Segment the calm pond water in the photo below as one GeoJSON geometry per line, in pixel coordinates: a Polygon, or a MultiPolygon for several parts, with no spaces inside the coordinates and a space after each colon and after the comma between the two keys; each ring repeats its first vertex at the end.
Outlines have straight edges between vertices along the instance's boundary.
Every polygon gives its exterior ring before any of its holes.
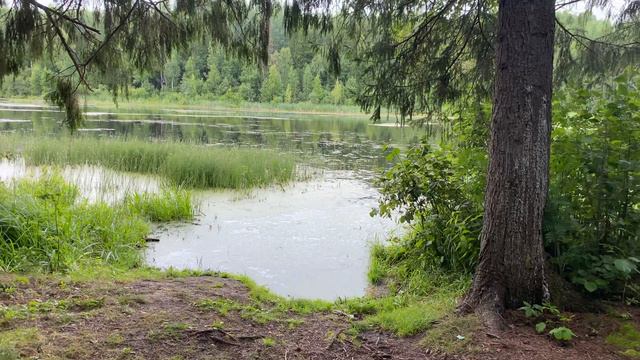
{"type": "MultiPolygon", "coordinates": [[[[269,148],[299,154],[304,168],[311,166],[315,176],[288,186],[254,190],[250,192],[216,191],[196,192],[200,214],[195,222],[186,224],[161,224],[155,230],[153,236],[161,240],[157,243],[152,243],[146,252],[147,260],[152,266],[209,269],[249,275],[257,282],[282,295],[297,297],[331,299],[363,295],[367,285],[366,277],[370,243],[383,240],[399,230],[392,220],[369,217],[370,209],[376,205],[378,191],[370,184],[376,170],[384,163],[381,151],[383,144],[402,145],[417,141],[426,131],[386,126],[373,126],[366,117],[344,118],[333,116],[291,114],[233,114],[210,110],[163,109],[154,110],[122,110],[87,108],[85,127],[78,136],[116,137],[197,142],[214,146],[231,146],[269,148]]],[[[91,200],[117,201],[126,192],[156,191],[161,186],[153,177],[119,173],[100,168],[83,166],[64,168],[63,177],[78,185],[84,195],[91,200]]],[[[0,102],[0,132],[16,132],[35,135],[56,136],[67,131],[59,124],[63,114],[51,108],[0,102]]],[[[37,176],[43,170],[27,167],[20,161],[1,160],[0,165],[0,182],[26,176],[37,176]]]]}

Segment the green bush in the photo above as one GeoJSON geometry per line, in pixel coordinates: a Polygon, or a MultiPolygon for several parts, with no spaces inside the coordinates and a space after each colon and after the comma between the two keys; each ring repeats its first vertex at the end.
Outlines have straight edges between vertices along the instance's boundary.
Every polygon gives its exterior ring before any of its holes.
{"type": "Polygon", "coordinates": [[[479,242],[478,238],[482,223],[482,210],[477,183],[483,183],[483,163],[460,162],[461,158],[454,156],[450,150],[433,150],[425,139],[422,143],[407,150],[402,158],[399,149],[390,149],[386,159],[394,163],[377,181],[381,191],[379,206],[371,213],[388,217],[399,216],[400,222],[412,224],[412,233],[401,241],[406,253],[402,255],[424,264],[435,262],[446,269],[465,272],[469,272],[474,268],[479,251],[479,242]]]}
{"type": "MultiPolygon", "coordinates": [[[[588,293],[606,297],[625,295],[628,302],[640,302],[640,288],[636,285],[640,267],[640,76],[628,72],[607,83],[577,89],[568,87],[556,95],[554,106],[554,124],[550,170],[550,187],[544,221],[545,248],[558,272],[588,293]]],[[[426,269],[435,264],[448,270],[470,272],[476,265],[482,220],[485,166],[483,141],[473,138],[484,133],[474,130],[478,123],[471,115],[456,127],[462,131],[452,143],[435,150],[425,141],[402,154],[397,150],[387,150],[391,166],[384,171],[379,181],[382,196],[378,208],[372,213],[390,217],[397,213],[401,221],[412,225],[409,235],[395,242],[391,251],[381,258],[382,250],[374,248],[370,280],[380,281],[387,267],[402,264],[416,269],[426,269]]]]}
{"type": "Polygon", "coordinates": [[[640,76],[626,73],[609,82],[601,83],[590,88],[566,89],[556,95],[552,149],[550,193],[545,216],[545,235],[547,251],[553,255],[553,261],[568,278],[589,292],[618,293],[638,274],[640,251],[640,133],[640,76]]]}

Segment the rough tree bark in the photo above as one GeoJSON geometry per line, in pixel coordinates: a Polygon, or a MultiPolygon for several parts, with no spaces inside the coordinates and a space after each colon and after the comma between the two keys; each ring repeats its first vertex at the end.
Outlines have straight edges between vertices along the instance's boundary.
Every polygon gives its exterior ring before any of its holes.
{"type": "Polygon", "coordinates": [[[460,309],[464,311],[476,311],[491,327],[502,327],[500,315],[504,309],[521,306],[522,302],[540,303],[548,294],[545,281],[542,222],[548,187],[548,171],[550,144],[553,49],[555,25],[555,0],[500,0],[499,5],[495,87],[491,127],[490,157],[485,198],[484,222],[481,234],[481,251],[471,290],[463,300],[460,309]]]}

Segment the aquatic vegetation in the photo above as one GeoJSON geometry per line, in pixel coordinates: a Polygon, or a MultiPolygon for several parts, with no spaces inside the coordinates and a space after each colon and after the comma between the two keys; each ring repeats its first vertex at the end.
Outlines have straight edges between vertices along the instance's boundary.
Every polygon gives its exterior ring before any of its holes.
{"type": "Polygon", "coordinates": [[[295,172],[295,162],[292,156],[281,154],[270,150],[258,149],[223,148],[205,146],[186,143],[164,142],[149,142],[135,140],[80,138],[41,138],[14,136],[3,136],[0,153],[20,153],[29,165],[92,165],[101,166],[115,170],[158,175],[174,185],[192,188],[220,188],[243,189],[268,185],[274,183],[284,183],[292,180],[295,172]]]}
{"type": "Polygon", "coordinates": [[[194,212],[190,204],[190,194],[179,190],[168,190],[156,195],[132,195],[125,203],[111,205],[103,202],[91,203],[79,198],[77,188],[64,182],[61,177],[54,174],[43,176],[36,180],[22,180],[10,186],[0,183],[0,271],[27,271],[31,270],[66,271],[90,264],[94,265],[102,263],[128,269],[142,265],[142,256],[138,248],[145,246],[145,237],[150,231],[149,220],[173,220],[190,219],[194,212]],[[157,209],[151,209],[152,204],[163,204],[157,209]]]}
{"type": "Polygon", "coordinates": [[[195,210],[193,205],[191,192],[181,189],[163,189],[160,194],[152,193],[139,193],[127,194],[124,200],[125,205],[133,212],[138,214],[153,222],[163,222],[179,220],[191,220],[195,215],[195,210]]]}

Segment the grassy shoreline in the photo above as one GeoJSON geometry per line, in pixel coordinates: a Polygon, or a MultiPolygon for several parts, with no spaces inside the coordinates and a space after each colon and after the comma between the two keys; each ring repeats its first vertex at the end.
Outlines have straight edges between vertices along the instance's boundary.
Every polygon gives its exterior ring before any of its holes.
{"type": "Polygon", "coordinates": [[[143,256],[139,249],[145,247],[145,238],[151,231],[151,222],[161,222],[190,220],[196,215],[190,192],[175,188],[167,188],[156,194],[128,194],[121,202],[110,204],[101,201],[90,202],[81,197],[77,187],[65,182],[63,178],[55,173],[44,174],[37,179],[21,179],[8,184],[0,183],[0,270],[7,271],[63,272],[89,269],[101,264],[126,269],[138,267],[143,264],[143,256]]]}
{"type": "MultiPolygon", "coordinates": [[[[177,101],[169,97],[157,97],[142,99],[132,99],[118,98],[117,103],[110,99],[99,96],[91,96],[79,99],[82,106],[112,109],[117,107],[119,111],[136,109],[165,110],[186,110],[199,110],[216,111],[240,114],[267,114],[325,116],[345,116],[349,118],[367,118],[371,115],[362,112],[358,106],[348,105],[315,104],[307,103],[279,104],[243,102],[236,103],[216,100],[200,99],[195,99],[187,101],[177,101]]],[[[49,106],[41,97],[30,97],[18,97],[0,98],[0,101],[19,104],[35,104],[49,106]]]]}

